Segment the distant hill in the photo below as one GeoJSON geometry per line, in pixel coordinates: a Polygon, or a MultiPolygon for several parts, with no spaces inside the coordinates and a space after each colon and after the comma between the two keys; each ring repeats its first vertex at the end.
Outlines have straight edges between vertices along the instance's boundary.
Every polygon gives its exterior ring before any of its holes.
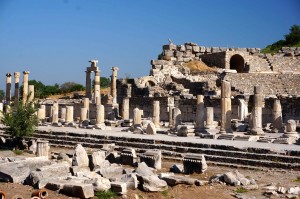
{"type": "Polygon", "coordinates": [[[261,53],[275,53],[279,51],[282,47],[300,47],[300,26],[298,25],[292,25],[290,29],[290,33],[286,35],[284,35],[285,40],[280,40],[272,44],[267,46],[263,49],[262,48],[261,53]]]}

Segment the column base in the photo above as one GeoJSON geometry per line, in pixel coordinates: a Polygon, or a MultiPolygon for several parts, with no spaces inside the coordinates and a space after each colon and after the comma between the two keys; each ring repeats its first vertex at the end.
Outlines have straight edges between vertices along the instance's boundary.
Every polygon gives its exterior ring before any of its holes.
{"type": "Polygon", "coordinates": [[[261,128],[258,128],[254,129],[250,129],[249,133],[253,135],[264,135],[265,134],[263,130],[261,128]]]}

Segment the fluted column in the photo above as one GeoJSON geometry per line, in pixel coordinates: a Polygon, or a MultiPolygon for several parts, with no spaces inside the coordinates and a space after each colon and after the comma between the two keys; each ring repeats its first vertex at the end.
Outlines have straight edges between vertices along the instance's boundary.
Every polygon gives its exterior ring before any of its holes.
{"type": "Polygon", "coordinates": [[[14,95],[14,105],[15,109],[17,108],[19,101],[19,86],[20,76],[20,72],[15,72],[14,75],[15,86],[14,95]]]}
{"type": "Polygon", "coordinates": [[[111,70],[112,68],[111,83],[111,94],[113,98],[113,103],[116,104],[117,102],[117,90],[116,86],[117,76],[118,69],[119,71],[118,67],[112,67],[111,70]]]}
{"type": "Polygon", "coordinates": [[[23,104],[26,104],[28,96],[28,83],[29,73],[31,72],[27,71],[23,71],[23,95],[22,100],[23,104]]]}
{"type": "Polygon", "coordinates": [[[223,80],[222,79],[221,94],[221,122],[220,133],[232,133],[231,124],[231,87],[230,82],[223,80]]]}
{"type": "Polygon", "coordinates": [[[251,119],[251,125],[250,133],[253,134],[257,135],[260,134],[264,134],[263,130],[262,129],[262,111],[263,103],[264,97],[263,99],[262,91],[260,86],[255,86],[254,89],[254,103],[252,108],[251,119]]]}
{"type": "Polygon", "coordinates": [[[11,73],[7,73],[6,76],[6,104],[10,104],[11,102],[11,75],[12,77],[11,73]]]}
{"type": "Polygon", "coordinates": [[[101,100],[100,87],[100,69],[99,71],[95,71],[94,87],[94,99],[96,104],[101,104],[101,100]]]}

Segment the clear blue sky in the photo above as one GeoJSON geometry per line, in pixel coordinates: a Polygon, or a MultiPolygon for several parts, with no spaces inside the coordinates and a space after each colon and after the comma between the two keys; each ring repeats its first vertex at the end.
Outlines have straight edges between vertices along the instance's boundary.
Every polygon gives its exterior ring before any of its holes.
{"type": "Polygon", "coordinates": [[[29,78],[41,81],[46,85],[71,81],[85,85],[85,68],[90,65],[87,61],[98,58],[102,76],[110,77],[112,66],[119,66],[119,77],[124,77],[126,73],[134,77],[144,76],[149,74],[151,59],[155,59],[162,49],[162,45],[168,43],[168,38],[172,39],[175,44],[182,44],[186,42],[194,42],[202,46],[245,47],[263,47],[280,39],[289,32],[290,25],[300,24],[300,0],[294,0],[146,0],[29,0],[0,0],[0,89],[5,90],[5,73],[10,72],[29,70],[31,73],[29,78]]]}

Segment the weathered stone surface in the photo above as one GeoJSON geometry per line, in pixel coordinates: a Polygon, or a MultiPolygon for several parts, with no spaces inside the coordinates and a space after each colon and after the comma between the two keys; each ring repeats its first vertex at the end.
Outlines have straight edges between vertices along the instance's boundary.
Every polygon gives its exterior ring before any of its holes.
{"type": "Polygon", "coordinates": [[[224,174],[224,181],[228,184],[236,186],[239,185],[248,185],[250,184],[250,180],[246,178],[240,173],[236,170],[233,172],[228,172],[224,174]]]}
{"type": "Polygon", "coordinates": [[[143,188],[144,191],[152,192],[156,192],[165,190],[169,187],[168,186],[166,182],[166,181],[159,179],[157,175],[149,175],[145,176],[141,175],[142,176],[138,176],[138,179],[143,188]]]}
{"type": "Polygon", "coordinates": [[[127,192],[127,184],[123,182],[111,182],[111,190],[114,192],[121,194],[126,194],[127,192]]]}
{"type": "Polygon", "coordinates": [[[194,173],[194,172],[198,173],[202,173],[207,170],[207,166],[205,158],[203,154],[186,154],[184,157],[183,162],[184,168],[184,172],[188,174],[194,173]]]}
{"type": "Polygon", "coordinates": [[[90,166],[91,170],[95,170],[97,168],[103,167],[107,167],[111,164],[106,160],[106,152],[104,151],[95,151],[97,152],[93,152],[91,156],[89,156],[90,162],[90,166]]]}
{"type": "Polygon", "coordinates": [[[96,172],[102,176],[106,178],[117,178],[117,179],[121,177],[123,174],[123,168],[119,166],[113,167],[115,166],[110,166],[112,167],[102,168],[98,169],[96,172]]]}
{"type": "Polygon", "coordinates": [[[67,184],[63,185],[61,192],[69,196],[83,198],[90,198],[94,196],[94,189],[92,184],[85,184],[79,183],[76,183],[72,184],[67,184]]]}
{"type": "Polygon", "coordinates": [[[89,165],[89,159],[87,154],[85,150],[82,146],[81,144],[78,144],[75,149],[75,153],[73,157],[73,160],[72,165],[75,166],[79,166],[88,167],[89,165]]]}
{"type": "Polygon", "coordinates": [[[106,191],[110,189],[111,188],[111,184],[109,180],[110,179],[105,178],[101,176],[95,172],[88,172],[84,173],[83,177],[89,178],[91,180],[87,181],[92,184],[94,188],[94,191],[106,191]]]}
{"type": "Polygon", "coordinates": [[[159,150],[147,150],[145,153],[141,154],[140,155],[140,160],[141,162],[145,162],[147,165],[147,166],[157,169],[161,169],[161,163],[162,165],[161,158],[162,158],[161,151],[159,150]]]}
{"type": "Polygon", "coordinates": [[[157,133],[156,128],[153,122],[149,122],[151,123],[148,123],[146,130],[146,134],[156,134],[157,133]]]}
{"type": "Polygon", "coordinates": [[[294,187],[290,187],[287,191],[287,193],[296,195],[300,194],[300,187],[296,186],[294,187]]]}
{"type": "Polygon", "coordinates": [[[77,176],[81,175],[81,174],[86,172],[90,172],[90,168],[85,166],[74,166],[70,167],[70,168],[72,175],[77,176]]]}
{"type": "Polygon", "coordinates": [[[147,166],[145,162],[140,162],[142,163],[138,163],[138,168],[136,169],[136,173],[138,173],[140,175],[149,176],[154,174],[152,169],[151,168],[147,166]]]}
{"type": "Polygon", "coordinates": [[[7,182],[18,183],[23,183],[28,176],[30,175],[30,168],[24,165],[10,164],[8,162],[8,164],[0,166],[0,177],[1,181],[7,182]]]}
{"type": "Polygon", "coordinates": [[[123,174],[121,178],[116,181],[125,182],[127,186],[127,189],[136,189],[138,187],[138,183],[137,176],[135,174],[131,173],[132,174],[123,174]]]}
{"type": "Polygon", "coordinates": [[[184,172],[184,168],[182,164],[176,164],[172,165],[172,167],[170,168],[170,172],[177,173],[183,173],[184,172]]]}

